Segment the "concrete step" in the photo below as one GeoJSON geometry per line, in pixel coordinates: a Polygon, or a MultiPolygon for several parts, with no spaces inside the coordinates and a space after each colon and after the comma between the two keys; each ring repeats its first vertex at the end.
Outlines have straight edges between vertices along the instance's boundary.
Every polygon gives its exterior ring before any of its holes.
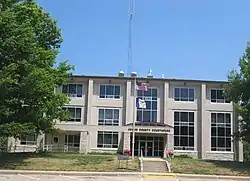
{"type": "Polygon", "coordinates": [[[143,171],[146,172],[167,172],[167,168],[166,163],[165,161],[145,161],[144,159],[143,164],[143,171]]]}

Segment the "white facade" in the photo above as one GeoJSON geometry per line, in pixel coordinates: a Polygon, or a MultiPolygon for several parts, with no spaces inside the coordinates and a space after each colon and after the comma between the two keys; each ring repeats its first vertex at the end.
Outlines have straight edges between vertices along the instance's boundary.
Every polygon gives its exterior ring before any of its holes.
{"type": "MultiPolygon", "coordinates": [[[[182,154],[204,159],[233,160],[243,161],[243,148],[242,143],[232,141],[231,135],[237,130],[237,123],[235,119],[233,104],[226,101],[222,95],[222,87],[228,83],[224,82],[201,81],[193,80],[187,80],[144,78],[138,78],[138,81],[142,83],[148,80],[149,86],[149,91],[145,92],[137,92],[137,96],[146,101],[147,108],[143,109],[137,109],[134,105],[135,98],[133,94],[134,80],[128,77],[111,77],[89,76],[74,76],[70,79],[69,85],[57,90],[67,93],[71,99],[70,104],[65,106],[72,114],[72,119],[67,122],[57,122],[56,126],[62,130],[61,135],[45,135],[43,140],[35,144],[38,145],[42,143],[45,149],[58,149],[62,151],[76,150],[82,153],[102,151],[109,152],[126,149],[132,149],[132,128],[133,118],[136,117],[136,133],[135,154],[138,155],[142,149],[144,156],[161,156],[165,157],[168,151],[173,151],[177,154],[182,154]]],[[[21,147],[25,147],[29,144],[23,142],[24,146],[18,141],[18,146],[24,151],[21,147]]],[[[14,142],[10,140],[10,145],[14,142]]]]}

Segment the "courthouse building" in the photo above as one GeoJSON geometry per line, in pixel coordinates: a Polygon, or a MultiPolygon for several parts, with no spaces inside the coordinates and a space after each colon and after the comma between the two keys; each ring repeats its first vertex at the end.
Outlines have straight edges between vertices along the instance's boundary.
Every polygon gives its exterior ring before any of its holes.
{"type": "MultiPolygon", "coordinates": [[[[141,100],[145,107],[141,107],[135,106],[134,83],[134,77],[127,77],[121,73],[117,76],[72,76],[66,85],[56,90],[67,94],[71,99],[70,104],[64,106],[71,114],[71,119],[66,122],[61,122],[57,121],[56,127],[61,129],[60,135],[50,135],[26,136],[16,142],[19,151],[27,151],[40,145],[46,150],[69,151],[78,151],[82,153],[95,152],[116,152],[117,150],[132,149],[132,142],[133,120],[135,120],[135,155],[140,155],[142,151],[144,156],[153,157],[165,157],[168,151],[173,151],[177,154],[182,155],[189,155],[193,157],[204,159],[227,160],[243,160],[243,146],[241,142],[233,141],[231,134],[238,130],[238,125],[234,110],[233,104],[224,99],[222,88],[228,83],[221,81],[212,81],[190,80],[170,79],[149,77],[141,78],[137,77],[136,81],[140,83],[148,83],[148,91],[137,90],[136,97],[141,100]]],[[[10,151],[13,151],[14,140],[10,137],[9,142],[10,151]]]]}

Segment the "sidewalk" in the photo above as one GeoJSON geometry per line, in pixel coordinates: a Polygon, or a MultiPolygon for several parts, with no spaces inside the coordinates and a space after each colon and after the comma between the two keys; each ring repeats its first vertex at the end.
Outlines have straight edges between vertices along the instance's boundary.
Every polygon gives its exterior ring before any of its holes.
{"type": "Polygon", "coordinates": [[[45,175],[53,175],[82,176],[142,176],[146,178],[151,177],[173,177],[181,179],[181,178],[198,179],[198,178],[203,179],[229,179],[234,180],[232,179],[246,181],[250,181],[250,177],[237,176],[233,176],[205,175],[184,174],[172,173],[156,173],[144,172],[143,174],[140,172],[87,172],[67,171],[53,171],[25,170],[0,170],[0,175],[3,174],[15,174],[30,175],[34,174],[45,175]]]}

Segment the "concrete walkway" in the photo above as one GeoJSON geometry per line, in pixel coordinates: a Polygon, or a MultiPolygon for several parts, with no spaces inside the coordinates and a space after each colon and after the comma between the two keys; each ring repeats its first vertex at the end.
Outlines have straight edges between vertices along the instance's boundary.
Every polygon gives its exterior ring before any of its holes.
{"type": "Polygon", "coordinates": [[[143,160],[146,161],[166,161],[162,158],[158,157],[143,157],[143,160]]]}

